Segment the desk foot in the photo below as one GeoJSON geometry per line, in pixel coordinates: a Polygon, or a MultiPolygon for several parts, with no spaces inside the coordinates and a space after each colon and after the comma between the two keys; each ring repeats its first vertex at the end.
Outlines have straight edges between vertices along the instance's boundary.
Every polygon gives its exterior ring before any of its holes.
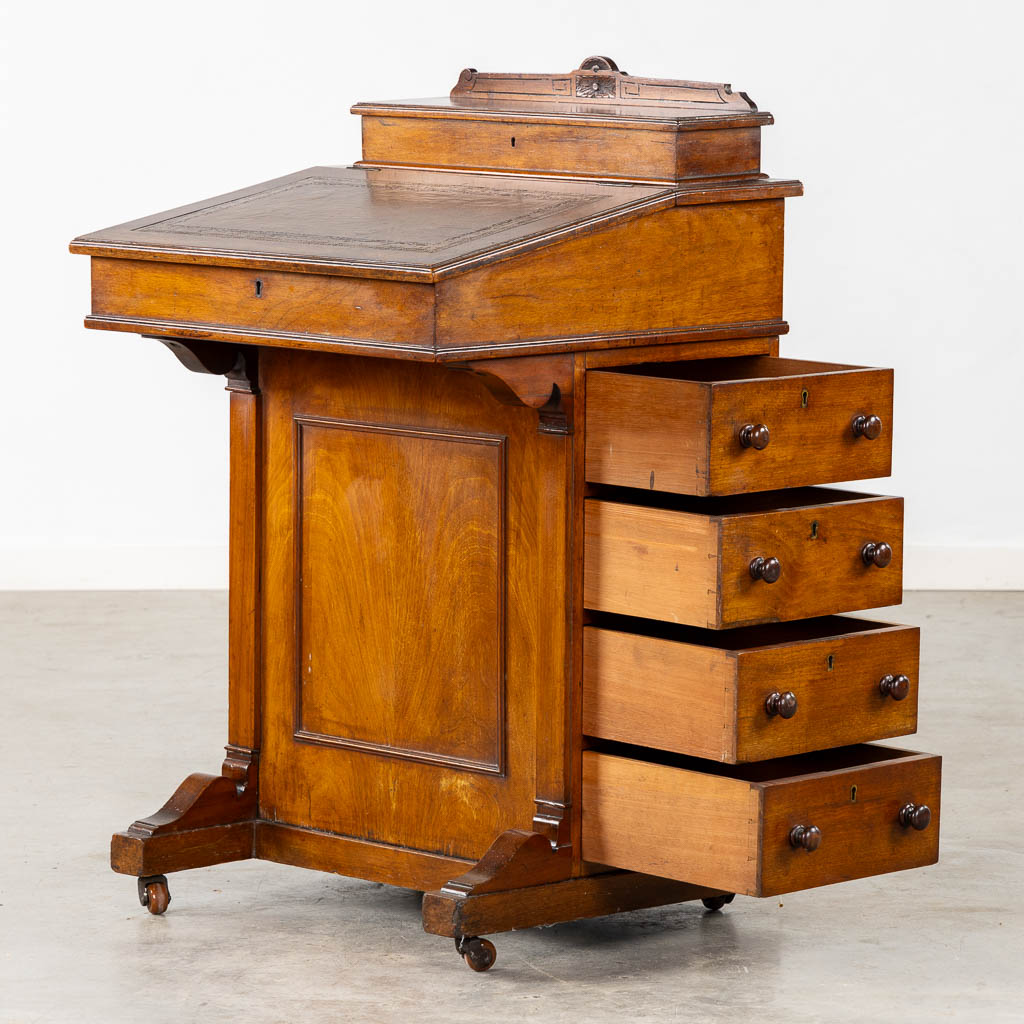
{"type": "Polygon", "coordinates": [[[257,811],[257,756],[255,752],[231,746],[220,776],[197,773],[188,777],[159,811],[135,822],[126,831],[113,835],[111,842],[111,865],[114,871],[140,877],[140,900],[155,914],[167,909],[158,888],[161,880],[166,893],[166,873],[252,857],[257,811]],[[143,901],[143,882],[155,885],[155,903],[143,901]]]}
{"type": "MultiPolygon", "coordinates": [[[[470,952],[481,965],[489,958],[486,947],[478,947],[483,935],[689,901],[730,902],[730,894],[700,886],[633,872],[612,870],[599,874],[570,877],[571,851],[554,851],[544,836],[515,830],[503,833],[473,869],[447,883],[441,890],[424,894],[422,910],[424,929],[430,933],[454,938],[460,955],[470,952]]],[[[494,963],[493,956],[485,966],[475,966],[468,955],[467,962],[474,970],[486,970],[494,963]]]]}

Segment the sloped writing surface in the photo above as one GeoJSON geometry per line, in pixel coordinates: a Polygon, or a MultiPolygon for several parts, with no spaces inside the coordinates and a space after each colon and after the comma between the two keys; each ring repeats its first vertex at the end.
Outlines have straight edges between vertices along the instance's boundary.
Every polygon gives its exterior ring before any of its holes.
{"type": "Polygon", "coordinates": [[[316,167],[232,193],[77,238],[73,248],[82,252],[94,247],[232,255],[284,257],[329,264],[397,266],[423,271],[519,243],[672,191],[662,187],[400,169],[316,167]]]}

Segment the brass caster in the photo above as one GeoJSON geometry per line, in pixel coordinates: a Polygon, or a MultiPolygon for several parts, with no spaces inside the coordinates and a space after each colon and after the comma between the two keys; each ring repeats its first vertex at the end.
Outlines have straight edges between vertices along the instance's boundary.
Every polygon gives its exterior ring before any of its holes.
{"type": "Polygon", "coordinates": [[[463,936],[455,939],[456,950],[462,956],[469,967],[476,972],[483,972],[489,970],[494,964],[496,960],[496,949],[493,943],[484,938],[463,936]]]}
{"type": "Polygon", "coordinates": [[[140,904],[148,909],[152,915],[161,915],[166,912],[171,898],[169,892],[168,882],[165,874],[138,878],[138,892],[140,904]]]}
{"type": "Polygon", "coordinates": [[[701,902],[706,909],[713,912],[721,910],[726,905],[732,903],[735,897],[735,893],[726,893],[718,896],[703,898],[701,902]]]}

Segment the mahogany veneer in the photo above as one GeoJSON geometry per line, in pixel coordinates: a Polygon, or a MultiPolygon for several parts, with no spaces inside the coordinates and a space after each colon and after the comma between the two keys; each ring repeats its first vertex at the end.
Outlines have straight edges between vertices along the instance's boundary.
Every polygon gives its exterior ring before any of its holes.
{"type": "Polygon", "coordinates": [[[230,595],[227,756],[218,775],[192,774],[163,807],[112,838],[112,868],[137,877],[140,901],[155,915],[169,909],[168,872],[254,857],[424,890],[423,927],[451,939],[473,970],[488,970],[496,952],[482,934],[694,899],[718,911],[737,893],[768,894],[928,863],[937,855],[939,759],[847,744],[914,731],[918,709],[917,630],[842,619],[791,621],[900,600],[902,501],[803,486],[887,474],[891,459],[892,371],[780,359],[784,198],[801,194],[800,182],[770,179],[760,171],[760,130],[773,119],[728,85],[631,77],[603,56],[563,75],[482,74],[467,68],[447,99],[362,104],[363,160],[353,167],[317,167],[74,239],[71,250],[92,257],[92,306],[86,326],[158,338],[189,370],[224,376],[230,393],[230,595]]]}

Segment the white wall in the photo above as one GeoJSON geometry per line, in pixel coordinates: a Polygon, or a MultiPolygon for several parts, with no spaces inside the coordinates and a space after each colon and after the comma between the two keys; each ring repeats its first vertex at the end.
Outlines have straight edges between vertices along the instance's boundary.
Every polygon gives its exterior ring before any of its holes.
{"type": "Polygon", "coordinates": [[[358,123],[346,110],[356,100],[444,94],[467,64],[483,70],[565,71],[592,53],[608,53],[633,74],[732,81],[779,120],[763,132],[765,170],[805,181],[807,196],[788,201],[786,315],[792,325],[785,354],[896,367],[895,475],[877,486],[907,496],[907,587],[1024,588],[1020,423],[1022,398],[1019,53],[1022,23],[1019,4],[728,2],[485,3],[195,2],[98,2],[9,5],[3,19],[3,385],[1,420],[0,588],[222,586],[226,581],[227,403],[219,379],[187,374],[156,341],[81,328],[88,305],[88,260],[66,253],[71,236],[320,163],[347,163],[359,156],[358,123]]]}

